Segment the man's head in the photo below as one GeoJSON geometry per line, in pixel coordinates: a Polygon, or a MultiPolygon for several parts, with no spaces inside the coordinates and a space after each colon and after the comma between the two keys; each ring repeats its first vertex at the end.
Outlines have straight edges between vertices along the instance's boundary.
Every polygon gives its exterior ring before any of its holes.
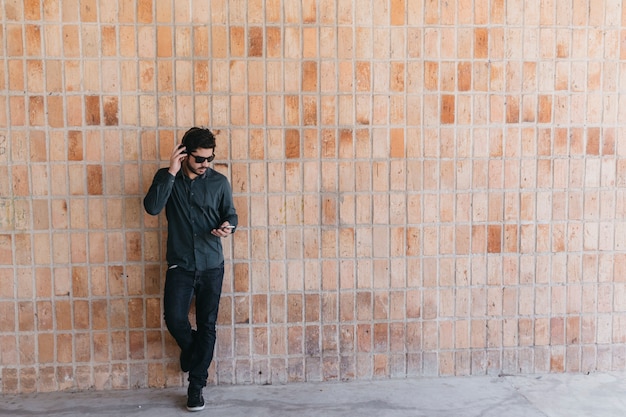
{"type": "Polygon", "coordinates": [[[210,149],[214,149],[216,145],[215,137],[209,129],[201,128],[197,127],[193,127],[184,134],[182,140],[182,144],[186,147],[187,153],[191,153],[199,148],[210,149]]]}
{"type": "Polygon", "coordinates": [[[214,135],[207,129],[195,127],[188,130],[183,137],[182,143],[186,148],[187,155],[186,160],[187,175],[192,177],[203,175],[209,167],[209,163],[213,160],[215,156],[214,152],[216,144],[214,135]]]}

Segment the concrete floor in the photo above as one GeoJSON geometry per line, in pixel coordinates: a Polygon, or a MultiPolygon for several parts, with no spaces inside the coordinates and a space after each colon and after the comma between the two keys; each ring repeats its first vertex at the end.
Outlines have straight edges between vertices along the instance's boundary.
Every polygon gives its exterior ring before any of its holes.
{"type": "MultiPolygon", "coordinates": [[[[279,386],[229,386],[207,387],[204,392],[206,410],[192,414],[226,417],[323,417],[355,416],[362,417],[568,417],[626,417],[626,373],[598,373],[589,375],[575,374],[557,374],[524,376],[423,378],[366,382],[288,384],[279,386]]],[[[186,388],[175,389],[9,395],[0,395],[0,415],[23,416],[146,416],[152,417],[191,415],[185,408],[186,388]]]]}

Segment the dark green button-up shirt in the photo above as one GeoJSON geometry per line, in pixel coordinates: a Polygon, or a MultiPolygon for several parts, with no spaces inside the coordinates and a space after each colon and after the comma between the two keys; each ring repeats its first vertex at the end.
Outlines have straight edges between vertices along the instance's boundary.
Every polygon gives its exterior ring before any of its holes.
{"type": "Polygon", "coordinates": [[[155,175],[151,186],[144,199],[144,207],[149,214],[156,215],[165,207],[168,224],[167,253],[167,263],[170,268],[176,266],[189,271],[202,271],[217,267],[224,261],[221,238],[211,234],[211,230],[219,227],[225,220],[237,227],[238,219],[233,202],[231,187],[226,177],[220,173],[209,168],[204,174],[191,180],[180,170],[176,176],[172,176],[166,168],[161,168],[155,175]]]}

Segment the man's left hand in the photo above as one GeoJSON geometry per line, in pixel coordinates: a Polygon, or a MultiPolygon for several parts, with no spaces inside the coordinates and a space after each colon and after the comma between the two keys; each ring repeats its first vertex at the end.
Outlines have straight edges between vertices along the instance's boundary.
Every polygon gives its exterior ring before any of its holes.
{"type": "Polygon", "coordinates": [[[229,224],[229,222],[224,222],[220,227],[212,230],[211,232],[214,236],[221,237],[226,237],[233,233],[234,227],[229,224]]]}

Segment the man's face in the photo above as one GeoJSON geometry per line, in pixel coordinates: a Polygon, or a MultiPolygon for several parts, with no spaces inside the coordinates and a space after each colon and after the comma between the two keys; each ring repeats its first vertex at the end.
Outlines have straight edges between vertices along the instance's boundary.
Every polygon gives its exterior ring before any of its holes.
{"type": "Polygon", "coordinates": [[[209,167],[209,163],[213,160],[214,156],[214,148],[198,148],[188,155],[186,159],[189,171],[199,176],[204,174],[209,167]]]}

